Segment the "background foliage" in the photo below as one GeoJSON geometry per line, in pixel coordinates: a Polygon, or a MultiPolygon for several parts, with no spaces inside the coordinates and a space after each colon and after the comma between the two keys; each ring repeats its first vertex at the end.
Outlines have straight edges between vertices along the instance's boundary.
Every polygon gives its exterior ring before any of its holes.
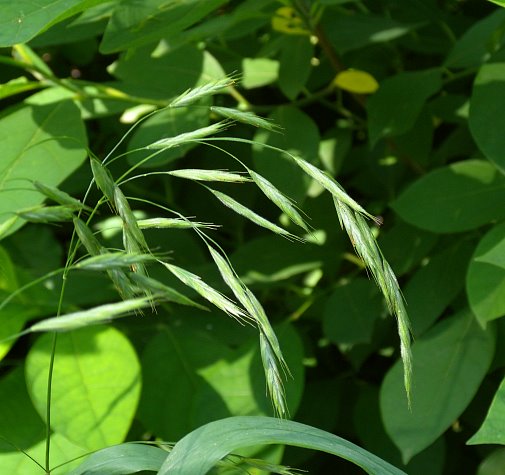
{"type": "MultiPolygon", "coordinates": [[[[52,348],[52,336],[31,334],[16,340],[5,340],[29,324],[57,313],[63,267],[74,228],[69,224],[26,223],[41,218],[25,212],[48,198],[32,187],[33,179],[82,199],[92,179],[88,151],[103,159],[137,119],[166,106],[184,91],[237,73],[240,83],[188,107],[164,110],[146,119],[121,142],[115,154],[131,153],[109,164],[115,179],[147,156],[146,144],[214,124],[220,115],[208,106],[234,107],[270,118],[282,131],[239,124],[221,134],[245,140],[224,147],[291,197],[308,214],[313,231],[304,243],[285,241],[223,207],[198,183],[155,174],[122,185],[126,195],[158,202],[187,216],[222,226],[211,235],[227,253],[238,274],[261,300],[274,327],[293,377],[285,382],[290,418],[344,436],[410,474],[505,474],[504,432],[505,302],[505,106],[505,10],[483,1],[306,0],[61,1],[16,2],[1,0],[0,41],[0,144],[0,289],[2,296],[16,295],[0,307],[0,466],[7,474],[40,474],[42,469],[16,449],[22,449],[42,463],[45,449],[46,383],[52,348]],[[407,409],[396,327],[379,292],[339,226],[331,197],[294,163],[261,144],[282,148],[321,168],[338,179],[358,202],[384,222],[373,230],[402,287],[412,325],[413,355],[412,410],[407,409]],[[37,278],[40,284],[18,292],[37,278]]],[[[177,440],[206,423],[231,416],[271,416],[256,333],[215,311],[165,304],[155,314],[135,315],[107,325],[86,328],[59,336],[54,371],[51,429],[51,467],[83,454],[128,440],[177,440]]],[[[190,230],[145,230],[150,249],[170,252],[173,261],[225,292],[205,244],[190,230]]],[[[138,168],[143,173],[189,168],[236,169],[239,165],[218,149],[194,142],[164,151],[138,168]]],[[[119,300],[105,274],[80,271],[70,273],[61,307],[67,313],[119,300]]],[[[322,473],[362,473],[347,462],[314,452],[280,446],[256,446],[242,454],[322,473]]],[[[216,187],[291,232],[296,229],[257,188],[224,185],[216,187]]],[[[122,247],[118,224],[102,207],[92,226],[111,250],[122,247]]],[[[130,200],[137,219],[160,216],[154,205],[130,200]]],[[[132,460],[149,460],[157,471],[162,460],[154,447],[142,447],[132,460]]],[[[154,266],[149,275],[180,291],[185,288],[154,266]]],[[[92,186],[86,204],[103,196],[92,186]]],[[[81,461],[53,470],[65,474],[81,461]]]]}

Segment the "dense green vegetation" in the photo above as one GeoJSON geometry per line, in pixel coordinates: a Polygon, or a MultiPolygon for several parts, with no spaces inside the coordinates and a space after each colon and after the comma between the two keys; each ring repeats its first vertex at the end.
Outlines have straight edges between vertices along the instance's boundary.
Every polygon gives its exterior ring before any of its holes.
{"type": "Polygon", "coordinates": [[[237,473],[296,473],[288,465],[314,473],[457,474],[499,475],[505,473],[505,405],[505,206],[505,9],[478,0],[325,0],[33,1],[0,2],[0,473],[18,474],[237,473]]]}

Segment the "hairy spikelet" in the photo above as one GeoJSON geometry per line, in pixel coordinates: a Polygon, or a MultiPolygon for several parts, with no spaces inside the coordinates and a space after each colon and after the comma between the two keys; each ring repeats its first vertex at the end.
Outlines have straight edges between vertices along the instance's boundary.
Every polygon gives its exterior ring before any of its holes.
{"type": "Polygon", "coordinates": [[[193,289],[205,299],[238,321],[242,323],[247,320],[248,315],[230,300],[219,292],[206,283],[198,276],[186,270],[174,265],[159,261],[163,265],[176,277],[187,286],[193,289]]]}
{"type": "Polygon", "coordinates": [[[77,210],[84,209],[91,211],[91,208],[84,205],[77,199],[73,197],[67,193],[60,190],[58,188],[43,184],[37,181],[34,181],[33,184],[36,189],[45,196],[53,201],[57,202],[61,205],[65,205],[77,210]]]}
{"type": "Polygon", "coordinates": [[[287,416],[287,408],[285,402],[285,394],[280,371],[281,367],[285,373],[290,373],[283,356],[278,340],[261,304],[250,290],[239,278],[227,260],[217,251],[212,246],[208,245],[209,252],[217,266],[224,281],[231,290],[237,299],[247,311],[249,315],[257,325],[260,332],[260,339],[261,355],[267,383],[267,389],[272,401],[276,414],[282,417],[287,416]]]}
{"type": "Polygon", "coordinates": [[[262,217],[253,211],[238,202],[229,196],[221,192],[208,188],[210,192],[214,194],[219,201],[227,207],[258,225],[267,229],[290,240],[303,241],[303,239],[291,233],[286,230],[262,217]]]}
{"type": "Polygon", "coordinates": [[[136,220],[140,229],[150,229],[155,228],[166,229],[164,228],[173,229],[187,229],[198,228],[217,229],[219,226],[211,223],[207,223],[195,221],[192,221],[188,219],[176,218],[151,218],[147,219],[136,220]]]}
{"type": "Polygon", "coordinates": [[[256,184],[261,190],[278,208],[282,210],[291,221],[305,230],[305,231],[310,232],[310,230],[304,219],[290,200],[268,180],[259,174],[249,169],[249,173],[256,184]]]}
{"type": "Polygon", "coordinates": [[[174,108],[179,107],[185,107],[201,99],[221,92],[228,87],[235,85],[235,79],[232,77],[227,77],[222,79],[210,82],[204,85],[195,88],[189,89],[182,94],[170,102],[170,107],[174,108]]]}
{"type": "Polygon", "coordinates": [[[38,206],[18,211],[16,215],[21,218],[34,223],[40,223],[61,222],[72,221],[74,215],[75,207],[66,205],[58,205],[54,206],[38,206]]]}
{"type": "Polygon", "coordinates": [[[400,340],[400,347],[404,370],[404,380],[408,401],[410,406],[412,371],[411,335],[410,326],[402,295],[396,277],[389,264],[384,258],[376,241],[370,229],[361,214],[350,208],[346,203],[340,202],[334,197],[334,203],[342,227],[348,234],[356,252],[370,270],[384,297],[389,310],[396,318],[400,340]]]}
{"type": "Polygon", "coordinates": [[[242,183],[251,181],[249,178],[239,174],[226,171],[217,170],[195,169],[181,169],[172,171],[166,173],[176,177],[199,181],[214,181],[219,182],[242,183]]]}
{"type": "Polygon", "coordinates": [[[225,107],[211,106],[210,110],[228,119],[254,126],[254,127],[261,128],[274,132],[278,132],[281,128],[276,124],[269,120],[261,117],[251,112],[247,111],[238,111],[240,110],[225,107]]]}
{"type": "Polygon", "coordinates": [[[151,144],[146,147],[148,149],[168,149],[176,147],[202,139],[220,132],[227,128],[229,121],[221,121],[211,125],[188,132],[182,133],[176,136],[162,139],[151,144]]]}
{"type": "Polygon", "coordinates": [[[149,299],[145,298],[137,298],[116,303],[103,305],[90,309],[59,316],[49,318],[36,323],[29,328],[29,332],[47,332],[54,331],[59,332],[70,331],[85,327],[104,323],[138,310],[149,304],[149,299]]]}

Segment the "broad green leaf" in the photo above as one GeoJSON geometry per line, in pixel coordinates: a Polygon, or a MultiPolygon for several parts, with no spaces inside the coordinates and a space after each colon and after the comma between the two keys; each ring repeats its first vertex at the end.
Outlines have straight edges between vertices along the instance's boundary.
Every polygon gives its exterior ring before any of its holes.
{"type": "Polygon", "coordinates": [[[310,42],[308,36],[294,36],[285,38],[281,51],[279,70],[279,86],[281,90],[288,98],[293,100],[301,91],[305,85],[311,71],[312,66],[310,62],[313,55],[313,46],[310,42]]]}
{"type": "Polygon", "coordinates": [[[503,154],[503,150],[505,146],[505,139],[502,134],[496,133],[497,130],[502,130],[505,126],[505,111],[501,106],[501,100],[505,92],[505,62],[486,64],[481,67],[475,79],[470,104],[470,111],[469,122],[471,133],[479,148],[487,158],[497,165],[505,173],[505,159],[503,154]]]}
{"type": "Polygon", "coordinates": [[[505,217],[505,209],[500,203],[505,200],[505,179],[493,165],[481,160],[467,160],[434,170],[416,181],[405,190],[392,205],[393,209],[398,213],[403,220],[419,228],[438,233],[449,233],[465,231],[477,228],[488,223],[505,217]]]}
{"type": "Polygon", "coordinates": [[[384,15],[382,16],[367,14],[369,15],[355,13],[351,15],[329,10],[323,17],[321,23],[333,47],[340,53],[354,50],[373,43],[381,43],[391,41],[404,35],[419,25],[407,24],[400,23],[384,15]]]}
{"type": "MultiPolygon", "coordinates": [[[[495,450],[482,461],[478,468],[477,475],[505,475],[505,448],[500,448],[495,450]]],[[[505,6],[505,2],[503,2],[503,6],[505,6]]]]}
{"type": "Polygon", "coordinates": [[[33,306],[27,306],[11,303],[9,305],[1,309],[0,310],[0,360],[2,360],[15,342],[15,339],[8,339],[21,331],[27,320],[33,317],[37,314],[37,308],[33,306]]]}
{"type": "Polygon", "coordinates": [[[312,119],[299,109],[291,106],[284,106],[275,110],[270,118],[283,129],[282,133],[278,133],[260,130],[255,135],[253,139],[259,143],[253,145],[253,158],[257,171],[271,182],[285,194],[299,203],[304,199],[312,179],[305,173],[291,160],[273,150],[262,147],[261,142],[272,146],[282,148],[293,154],[313,163],[318,155],[318,151],[320,136],[316,125],[312,119]]]}
{"type": "Polygon", "coordinates": [[[242,79],[241,84],[246,89],[251,89],[265,86],[274,82],[277,80],[279,72],[279,63],[278,61],[266,58],[244,58],[242,61],[242,79]]]}
{"type": "Polygon", "coordinates": [[[88,64],[93,58],[96,53],[98,46],[97,36],[102,35],[108,20],[115,5],[114,1],[106,1],[95,6],[87,5],[86,9],[79,15],[73,18],[68,18],[55,24],[53,23],[50,28],[45,30],[30,41],[30,46],[37,48],[55,45],[65,45],[72,43],[71,51],[64,47],[65,54],[70,54],[77,65],[88,64]]]}
{"type": "Polygon", "coordinates": [[[98,451],[91,455],[77,468],[68,474],[71,475],[124,475],[146,471],[158,471],[162,465],[168,454],[167,451],[154,446],[134,443],[126,443],[120,445],[112,446],[98,451]]]}
{"type": "MultiPolygon", "coordinates": [[[[209,112],[206,106],[209,101],[200,101],[196,107],[188,107],[169,109],[164,110],[154,115],[143,122],[137,128],[128,144],[128,149],[131,151],[148,145],[164,137],[171,137],[205,127],[209,124],[209,112]]],[[[169,163],[185,155],[197,143],[190,143],[175,147],[167,150],[146,162],[142,167],[153,167],[169,163]]],[[[143,150],[129,155],[128,160],[130,164],[136,164],[153,152],[143,150]]]]}
{"type": "MultiPolygon", "coordinates": [[[[75,460],[84,455],[89,451],[73,443],[58,433],[51,434],[51,448],[50,461],[51,467],[59,467],[51,469],[51,474],[58,475],[67,475],[69,470],[75,467],[79,464],[79,460],[75,460]]],[[[0,467],[5,474],[14,475],[40,475],[44,473],[41,467],[23,453],[17,452],[0,452],[0,467]]],[[[43,466],[45,460],[46,442],[43,440],[26,450],[30,456],[43,466]]]]}
{"type": "Polygon", "coordinates": [[[378,290],[373,281],[362,278],[358,278],[345,285],[336,288],[331,294],[325,304],[323,316],[323,327],[326,337],[331,341],[338,344],[352,344],[369,342],[373,332],[375,319],[381,315],[382,303],[378,290]]]}
{"type": "Polygon", "coordinates": [[[369,98],[367,102],[369,139],[372,146],[381,138],[394,136],[402,134],[411,129],[416,121],[427,99],[438,91],[442,86],[440,69],[429,69],[418,71],[401,73],[386,79],[380,83],[378,91],[369,98]]]}
{"type": "Polygon", "coordinates": [[[490,58],[491,54],[501,47],[504,39],[503,32],[503,28],[505,25],[505,12],[502,10],[496,10],[488,16],[472,25],[457,41],[444,63],[448,68],[469,68],[478,66],[490,58]],[[497,29],[501,34],[497,35],[497,29]]]}
{"type": "MultiPolygon", "coordinates": [[[[52,388],[52,428],[69,439],[91,450],[122,442],[129,428],[135,412],[140,391],[140,366],[131,343],[117,329],[89,327],[78,331],[59,335],[58,338],[52,388]]],[[[52,335],[43,335],[35,343],[29,352],[26,361],[26,377],[30,395],[35,406],[41,415],[45,416],[47,376],[52,344],[52,335]]]]}
{"type": "Polygon", "coordinates": [[[159,472],[159,475],[205,475],[217,462],[230,453],[242,447],[260,444],[283,444],[318,450],[341,457],[363,468],[367,473],[377,475],[400,475],[405,473],[352,443],[335,435],[307,425],[291,421],[264,417],[233,417],[209,423],[190,433],[175,445],[159,472]]]}
{"type": "Polygon", "coordinates": [[[366,386],[362,385],[353,412],[353,420],[357,435],[364,448],[387,461],[404,470],[410,475],[443,475],[446,445],[443,437],[438,438],[434,443],[411,459],[407,465],[403,465],[400,453],[386,433],[381,417],[379,403],[379,388],[375,386],[366,386]]]}
{"type": "Polygon", "coordinates": [[[431,326],[463,288],[465,284],[465,273],[468,265],[468,261],[473,251],[473,244],[463,241],[432,257],[427,264],[418,270],[404,287],[404,295],[407,303],[414,336],[418,337],[431,326]]]}
{"type": "Polygon", "coordinates": [[[38,442],[43,440],[45,435],[45,425],[33,406],[28,394],[24,377],[23,369],[20,367],[3,376],[0,380],[0,393],[3,396],[0,408],[0,452],[16,452],[16,447],[26,450],[38,442]]]}
{"type": "Polygon", "coordinates": [[[100,51],[106,54],[141,46],[163,38],[175,37],[187,28],[195,24],[227,1],[225,0],[208,0],[204,2],[197,0],[144,0],[140,2],[133,0],[126,0],[117,5],[108,24],[100,46],[100,51]]]}
{"type": "Polygon", "coordinates": [[[481,444],[498,444],[505,445],[505,433],[503,429],[503,423],[505,416],[505,378],[500,385],[494,396],[485,419],[478,431],[466,442],[470,445],[481,444]]]}
{"type": "MultiPolygon", "coordinates": [[[[196,311],[181,310],[177,311],[177,319],[174,325],[163,325],[160,332],[146,345],[142,359],[144,385],[139,410],[139,416],[145,427],[166,440],[176,440],[200,425],[219,418],[232,415],[269,414],[272,407],[265,394],[265,383],[255,332],[249,331],[243,336],[245,329],[238,329],[234,323],[218,315],[204,316],[196,311]],[[227,343],[226,332],[234,332],[233,342],[227,343]],[[212,324],[215,319],[221,320],[212,324]],[[177,388],[173,387],[177,380],[177,388]]],[[[290,328],[277,332],[293,377],[285,383],[289,409],[295,412],[303,385],[303,371],[301,365],[301,344],[296,333],[290,328]]]]}
{"type": "Polygon", "coordinates": [[[189,88],[195,86],[202,73],[203,65],[203,53],[195,45],[188,45],[173,51],[161,45],[155,47],[148,45],[122,54],[118,60],[109,69],[114,76],[122,80],[122,88],[127,92],[131,91],[132,96],[145,97],[159,99],[168,99],[180,94],[189,88]]]}
{"type": "Polygon", "coordinates": [[[476,393],[490,365],[494,352],[495,337],[493,333],[480,328],[471,312],[467,310],[441,322],[416,341],[412,347],[413,357],[412,406],[410,411],[404,399],[403,377],[401,361],[397,361],[384,379],[381,388],[380,401],[382,418],[387,432],[401,452],[405,463],[418,453],[433,443],[459,416],[466,408],[476,393]]]}
{"type": "MultiPolygon", "coordinates": [[[[27,391],[23,369],[20,367],[3,376],[0,382],[0,393],[3,397],[0,409],[0,466],[2,473],[13,475],[39,475],[42,471],[35,463],[22,453],[16,450],[16,448],[24,450],[39,462],[43,464],[45,447],[45,424],[33,406],[27,391]]],[[[71,443],[58,434],[54,434],[51,438],[51,446],[52,450],[51,457],[52,466],[65,462],[84,453],[84,450],[71,443]]],[[[54,475],[61,475],[67,471],[57,470],[54,475]]]]}
{"type": "Polygon", "coordinates": [[[57,21],[61,21],[68,16],[75,14],[91,6],[106,2],[111,0],[83,0],[79,1],[71,0],[49,0],[33,1],[29,0],[22,2],[13,2],[6,0],[0,0],[0,11],[2,11],[2,16],[0,22],[0,47],[4,47],[27,42],[41,31],[57,21]]]}
{"type": "MultiPolygon", "coordinates": [[[[25,106],[0,119],[0,141],[2,145],[2,154],[0,158],[0,225],[5,222],[18,210],[39,204],[44,200],[43,196],[28,189],[28,180],[37,180],[51,186],[56,186],[80,166],[85,157],[86,138],[83,124],[77,107],[71,101],[62,101],[58,103],[45,106],[25,106]],[[21,180],[27,180],[25,186],[21,180]]],[[[18,219],[16,224],[7,233],[11,233],[21,226],[22,220],[18,219]]]]}
{"type": "Polygon", "coordinates": [[[469,303],[478,320],[481,325],[485,326],[487,322],[505,315],[505,267],[498,262],[494,262],[485,257],[494,255],[500,257],[502,261],[505,250],[505,222],[492,228],[480,241],[470,261],[466,278],[466,289],[469,303]]]}

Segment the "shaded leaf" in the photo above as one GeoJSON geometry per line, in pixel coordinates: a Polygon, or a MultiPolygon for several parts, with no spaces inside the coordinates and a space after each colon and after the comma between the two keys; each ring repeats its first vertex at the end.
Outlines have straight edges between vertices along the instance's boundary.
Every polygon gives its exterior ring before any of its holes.
{"type": "Polygon", "coordinates": [[[481,160],[465,160],[433,171],[414,182],[392,204],[393,209],[408,223],[423,229],[438,233],[446,233],[466,231],[479,227],[494,220],[505,218],[505,208],[501,206],[501,202],[505,200],[505,179],[493,165],[481,160]]]}
{"type": "Polygon", "coordinates": [[[501,255],[504,249],[505,243],[505,224],[503,223],[492,228],[480,241],[470,261],[466,278],[466,289],[470,306],[475,314],[480,324],[484,326],[490,321],[505,315],[505,269],[497,262],[490,261],[484,257],[495,254],[501,255]]]}
{"type": "Polygon", "coordinates": [[[464,311],[448,319],[442,321],[414,343],[412,350],[413,355],[412,407],[410,411],[404,400],[402,366],[399,360],[386,375],[381,386],[380,402],[382,418],[387,432],[401,452],[405,463],[418,453],[433,443],[454,421],[465,410],[477,391],[490,365],[494,352],[495,339],[493,333],[481,329],[470,311],[464,311]]]}
{"type": "Polygon", "coordinates": [[[438,68],[429,70],[401,73],[381,81],[379,89],[367,102],[369,139],[372,146],[381,138],[399,135],[411,129],[422,110],[426,100],[440,89],[442,85],[441,78],[441,72],[438,68]]]}

